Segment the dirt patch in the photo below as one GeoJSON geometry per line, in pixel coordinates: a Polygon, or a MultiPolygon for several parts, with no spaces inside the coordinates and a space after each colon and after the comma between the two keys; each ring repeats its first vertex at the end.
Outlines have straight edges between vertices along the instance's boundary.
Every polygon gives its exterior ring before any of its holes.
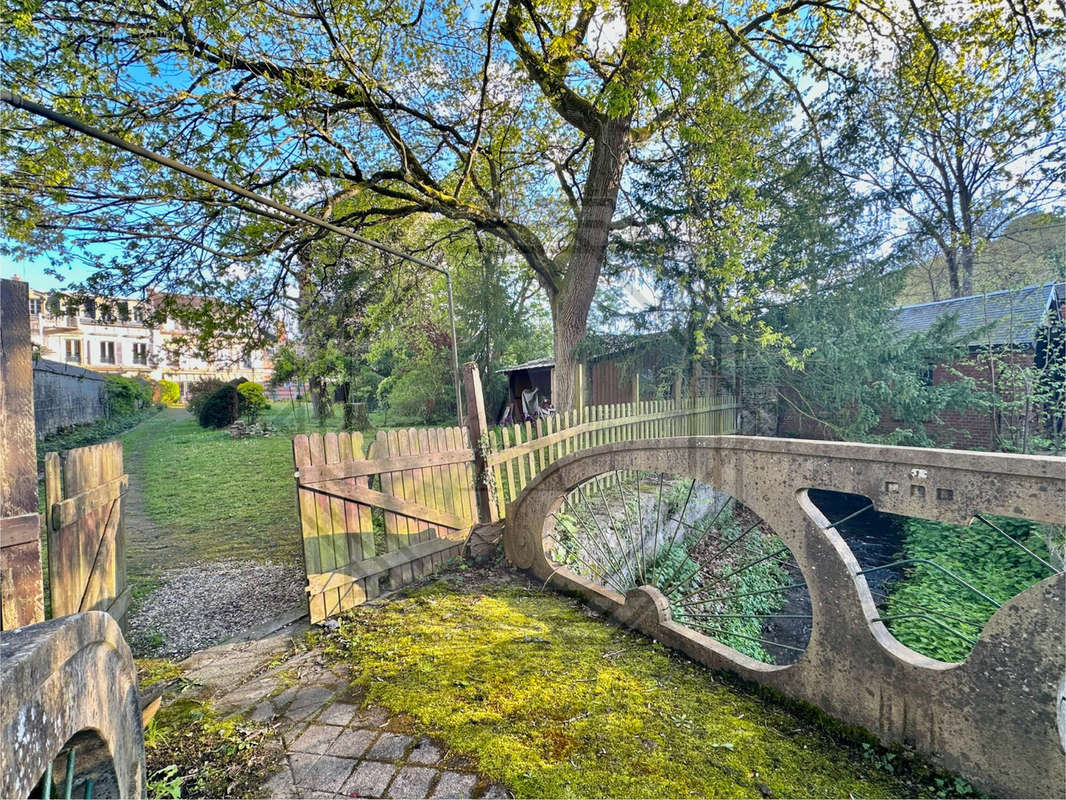
{"type": "Polygon", "coordinates": [[[159,575],[159,585],[144,598],[130,616],[127,637],[135,654],[144,657],[182,658],[195,651],[208,647],[266,622],[305,603],[303,571],[295,567],[255,562],[225,561],[205,563],[166,571],[159,575]]]}

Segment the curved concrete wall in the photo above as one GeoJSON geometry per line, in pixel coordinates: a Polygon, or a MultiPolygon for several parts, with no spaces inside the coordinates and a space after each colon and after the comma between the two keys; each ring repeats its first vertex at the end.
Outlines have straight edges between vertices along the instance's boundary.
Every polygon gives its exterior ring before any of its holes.
{"type": "Polygon", "coordinates": [[[112,759],[120,797],[143,798],[145,790],[144,741],[133,658],[116,622],[109,614],[93,610],[5,632],[0,637],[0,656],[3,666],[2,689],[0,693],[0,798],[25,798],[70,737],[82,731],[94,730],[106,744],[112,759]]]}
{"type": "Polygon", "coordinates": [[[938,764],[961,774],[996,796],[1061,797],[1066,766],[1057,721],[1060,682],[1066,672],[1064,629],[1066,584],[1062,573],[1038,583],[1000,608],[987,624],[969,659],[960,664],[944,664],[900,645],[881,622],[861,568],[842,538],[807,498],[806,489],[819,488],[865,495],[882,511],[966,525],[976,512],[1002,514],[1061,524],[1066,503],[1066,463],[1065,459],[756,437],[729,436],[649,440],[604,446],[565,457],[541,472],[506,512],[505,552],[511,563],[556,586],[583,595],[589,602],[709,667],[729,670],[816,706],[840,720],[867,728],[885,741],[911,744],[938,764]],[[547,561],[543,542],[565,493],[586,479],[618,468],[663,472],[697,479],[729,493],[762,517],[792,550],[812,597],[813,628],[808,647],[795,663],[785,666],[765,665],[672,620],[667,599],[653,587],[639,587],[624,597],[547,561]]]}

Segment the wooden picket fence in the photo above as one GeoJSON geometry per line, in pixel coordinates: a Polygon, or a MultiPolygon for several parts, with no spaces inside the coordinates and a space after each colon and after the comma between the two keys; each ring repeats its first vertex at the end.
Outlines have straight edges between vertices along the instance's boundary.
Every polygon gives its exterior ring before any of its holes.
{"type": "Polygon", "coordinates": [[[131,593],[126,578],[126,536],[121,499],[128,485],[128,477],[124,472],[121,442],[109,442],[59,453],[49,452],[45,458],[46,524],[48,548],[48,578],[53,618],[90,610],[106,610],[124,626],[131,593]]]}
{"type": "Polygon", "coordinates": [[[485,468],[491,472],[489,510],[493,520],[505,518],[507,504],[513,501],[536,475],[554,461],[573,452],[614,442],[687,435],[714,435],[735,433],[737,405],[730,396],[712,398],[664,400],[586,407],[535,421],[488,429],[485,468]]]}
{"type": "Polygon", "coordinates": [[[379,431],[365,458],[362,433],[333,433],[296,436],[293,443],[299,509],[307,574],[311,622],[317,622],[377,597],[384,579],[388,589],[396,589],[421,577],[458,554],[477,516],[473,467],[474,455],[466,428],[446,428],[379,431]]]}

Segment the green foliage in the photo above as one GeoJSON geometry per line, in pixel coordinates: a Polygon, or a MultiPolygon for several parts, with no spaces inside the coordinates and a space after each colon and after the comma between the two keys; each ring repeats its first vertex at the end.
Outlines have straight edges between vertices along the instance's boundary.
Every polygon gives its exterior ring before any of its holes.
{"type": "Polygon", "coordinates": [[[111,440],[158,413],[158,409],[149,406],[130,416],[115,416],[92,423],[57,432],[36,442],[38,468],[43,469],[44,455],[48,452],[55,452],[87,446],[111,440]]]}
{"type": "Polygon", "coordinates": [[[201,426],[207,428],[221,428],[229,426],[238,418],[240,396],[236,387],[228,383],[221,386],[204,399],[198,413],[198,421],[201,426]]]}
{"type": "Polygon", "coordinates": [[[105,386],[109,404],[110,414],[128,417],[149,406],[152,401],[152,387],[148,382],[141,379],[118,376],[109,376],[106,380],[105,386]]]}
{"type": "Polygon", "coordinates": [[[330,655],[351,667],[353,684],[365,692],[367,701],[411,716],[417,732],[439,738],[452,753],[470,759],[479,774],[501,782],[517,797],[845,797],[909,797],[930,795],[932,787],[906,770],[891,776],[863,758],[859,747],[766,699],[665,650],[661,645],[602,621],[583,606],[533,585],[509,586],[503,576],[464,572],[449,576],[379,608],[362,607],[345,616],[336,632],[316,635],[330,655]]]}
{"type": "Polygon", "coordinates": [[[180,396],[180,387],[178,383],[164,379],[160,380],[160,402],[170,406],[178,403],[180,396]]]}
{"type": "Polygon", "coordinates": [[[220,388],[223,386],[223,382],[216,378],[205,378],[189,386],[187,392],[187,400],[186,407],[191,414],[198,416],[206,400],[220,388]]]}
{"type": "MultiPolygon", "coordinates": [[[[902,643],[930,657],[949,662],[963,661],[973,647],[956,633],[975,640],[996,609],[992,604],[927,564],[908,566],[902,579],[891,585],[885,616],[902,618],[886,622],[887,627],[902,643]],[[926,619],[903,616],[924,614],[940,621],[941,626],[926,619]]],[[[1051,574],[1050,570],[978,519],[967,527],[912,518],[903,520],[904,535],[902,558],[932,560],[1001,604],[1051,574]]],[[[987,516],[990,521],[1045,560],[1049,560],[1049,548],[1044,526],[1016,518],[987,516]]]]}
{"type": "Polygon", "coordinates": [[[236,387],[239,398],[239,415],[247,418],[254,422],[265,409],[269,408],[269,404],[265,395],[264,388],[261,384],[250,381],[243,381],[236,387]]]}
{"type": "Polygon", "coordinates": [[[164,704],[145,730],[146,769],[149,775],[148,796],[197,798],[256,797],[261,784],[277,767],[277,760],[282,751],[273,729],[235,717],[221,718],[209,703],[186,699],[174,699],[164,704]]]}

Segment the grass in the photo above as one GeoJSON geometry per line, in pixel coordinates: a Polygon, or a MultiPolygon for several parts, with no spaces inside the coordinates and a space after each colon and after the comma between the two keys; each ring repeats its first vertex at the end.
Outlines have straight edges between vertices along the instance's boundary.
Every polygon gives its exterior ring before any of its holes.
{"type": "MultiPolygon", "coordinates": [[[[123,437],[127,471],[139,477],[144,511],[165,538],[167,568],[195,562],[228,559],[247,559],[299,564],[300,540],[296,514],[290,438],[283,435],[232,440],[226,431],[201,429],[195,420],[182,410],[168,410],[137,427],[123,437]]],[[[158,553],[131,553],[130,572],[142,574],[160,566],[158,553]]]]}
{"type": "Polygon", "coordinates": [[[895,753],[845,735],[812,712],[797,712],[679,657],[646,638],[605,623],[577,603],[531,586],[516,586],[508,579],[493,581],[470,571],[457,573],[379,608],[363,607],[348,614],[336,632],[316,634],[328,654],[351,665],[353,682],[366,692],[367,701],[410,716],[421,733],[440,738],[454,753],[469,758],[482,775],[505,784],[519,797],[909,797],[942,794],[949,783],[905,753],[895,753]]]}

